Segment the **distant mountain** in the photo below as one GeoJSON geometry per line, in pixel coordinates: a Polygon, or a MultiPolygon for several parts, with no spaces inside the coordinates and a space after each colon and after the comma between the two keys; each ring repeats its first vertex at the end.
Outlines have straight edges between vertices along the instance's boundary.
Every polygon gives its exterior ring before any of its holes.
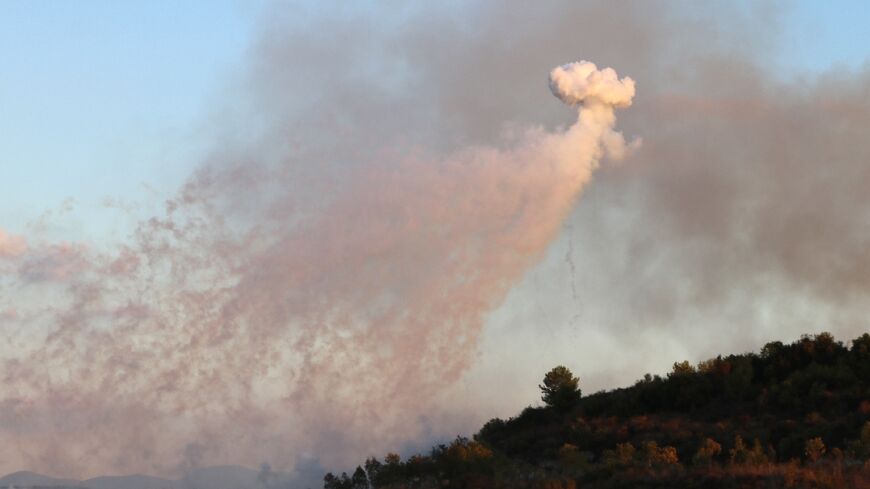
{"type": "Polygon", "coordinates": [[[196,469],[187,474],[179,483],[181,489],[263,489],[263,484],[258,481],[259,471],[241,466],[215,466],[196,469]]]}
{"type": "Polygon", "coordinates": [[[55,478],[28,471],[20,471],[12,473],[0,478],[0,487],[10,487],[8,486],[23,487],[44,486],[51,487],[82,487],[81,481],[76,480],[55,478]]]}
{"type": "MultiPolygon", "coordinates": [[[[23,489],[36,487],[45,488],[125,489],[265,489],[259,471],[247,467],[227,465],[207,467],[191,470],[183,479],[175,480],[139,474],[120,476],[102,476],[80,481],[81,480],[55,478],[28,471],[19,471],[0,478],[0,488],[14,487],[18,489],[23,489]]],[[[286,487],[291,478],[290,474],[279,472],[271,472],[268,488],[286,487]]]]}
{"type": "Polygon", "coordinates": [[[182,486],[179,481],[138,474],[125,476],[103,476],[90,479],[81,482],[81,485],[91,489],[180,489],[182,486]]]}

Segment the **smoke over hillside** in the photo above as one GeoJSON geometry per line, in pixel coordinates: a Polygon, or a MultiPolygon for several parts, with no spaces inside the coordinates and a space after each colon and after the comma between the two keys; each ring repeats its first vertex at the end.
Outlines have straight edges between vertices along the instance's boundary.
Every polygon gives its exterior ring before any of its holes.
{"type": "Polygon", "coordinates": [[[864,326],[870,265],[868,218],[870,82],[866,73],[831,73],[816,80],[785,83],[766,61],[775,48],[776,9],[746,13],[731,7],[694,10],[672,5],[588,3],[560,5],[476,4],[464,10],[406,8],[384,18],[348,10],[334,18],[298,17],[292,7],[270,10],[246,77],[231,88],[211,153],[158,217],[141,222],[118,249],[0,232],[0,323],[7,342],[3,352],[0,460],[8,470],[27,468],[65,476],[136,472],[174,474],[206,464],[267,462],[283,470],[312,461],[328,468],[476,424],[497,404],[508,413],[531,400],[543,369],[567,357],[586,390],[624,383],[684,352],[754,349],[758,342],[825,328],[848,338],[864,326]],[[612,110],[633,104],[620,115],[620,126],[644,139],[643,145],[623,141],[612,110]],[[585,61],[556,67],[581,55],[630,74],[635,82],[585,61]],[[554,95],[580,112],[572,123],[569,110],[546,94],[548,71],[554,95]],[[640,365],[636,351],[654,342],[657,353],[640,365]],[[597,169],[601,160],[628,156],[630,161],[597,169]],[[505,390],[506,378],[526,387],[505,390]]]}

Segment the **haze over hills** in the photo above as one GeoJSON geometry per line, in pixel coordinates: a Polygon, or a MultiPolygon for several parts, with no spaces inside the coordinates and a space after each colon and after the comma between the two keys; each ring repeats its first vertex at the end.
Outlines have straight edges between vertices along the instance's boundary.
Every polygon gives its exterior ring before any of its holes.
{"type": "Polygon", "coordinates": [[[182,478],[176,480],[140,474],[113,476],[101,476],[84,480],[56,478],[29,471],[19,471],[0,478],[0,487],[28,488],[33,487],[56,487],[98,489],[263,489],[267,487],[284,487],[292,480],[288,473],[268,471],[268,477],[264,479],[264,472],[241,466],[227,465],[205,467],[192,470],[182,478]]]}
{"type": "Polygon", "coordinates": [[[177,481],[139,474],[119,476],[102,476],[82,481],[80,485],[93,489],[173,489],[179,486],[177,481]]]}

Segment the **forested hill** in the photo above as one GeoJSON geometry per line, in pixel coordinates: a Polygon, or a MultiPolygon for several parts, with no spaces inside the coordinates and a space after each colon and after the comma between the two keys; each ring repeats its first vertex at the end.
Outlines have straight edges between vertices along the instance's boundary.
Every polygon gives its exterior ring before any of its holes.
{"type": "Polygon", "coordinates": [[[577,489],[581,488],[870,488],[870,335],[865,334],[846,345],[825,332],[789,344],[767,343],[759,353],[721,356],[694,365],[679,361],[665,377],[647,375],[631,387],[581,396],[581,384],[565,366],[548,371],[540,387],[545,407],[528,407],[514,418],[489,420],[472,438],[460,438],[404,460],[392,453],[381,459],[371,457],[349,474],[325,475],[324,489],[479,488],[577,489]]]}

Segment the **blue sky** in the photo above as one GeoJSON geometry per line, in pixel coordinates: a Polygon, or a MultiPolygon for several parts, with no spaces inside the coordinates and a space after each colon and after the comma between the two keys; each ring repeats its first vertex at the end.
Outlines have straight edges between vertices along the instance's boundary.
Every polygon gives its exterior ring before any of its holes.
{"type": "MultiPolygon", "coordinates": [[[[265,2],[244,2],[239,0],[121,2],[93,0],[72,2],[0,1],[0,222],[0,226],[15,232],[25,232],[26,223],[72,197],[77,215],[63,224],[86,236],[112,229],[111,214],[101,210],[100,205],[106,197],[159,202],[176,188],[197,162],[197,155],[207,143],[202,132],[209,111],[220,105],[221,92],[244,70],[245,52],[254,40],[265,2]]],[[[870,56],[870,8],[862,0],[832,3],[807,1],[792,3],[784,22],[780,63],[788,76],[831,69],[859,69],[870,56]]]]}
{"type": "Polygon", "coordinates": [[[0,225],[19,231],[26,222],[71,196],[85,214],[106,197],[142,195],[144,183],[158,188],[175,187],[189,171],[197,145],[196,131],[222,86],[238,69],[251,40],[257,8],[254,3],[221,0],[179,3],[167,1],[139,2],[86,1],[78,2],[0,2],[0,179],[0,225]]]}
{"type": "Polygon", "coordinates": [[[830,2],[802,0],[794,3],[786,19],[782,53],[785,66],[814,72],[823,71],[833,67],[861,68],[870,58],[870,4],[864,1],[854,0],[830,2]]]}

